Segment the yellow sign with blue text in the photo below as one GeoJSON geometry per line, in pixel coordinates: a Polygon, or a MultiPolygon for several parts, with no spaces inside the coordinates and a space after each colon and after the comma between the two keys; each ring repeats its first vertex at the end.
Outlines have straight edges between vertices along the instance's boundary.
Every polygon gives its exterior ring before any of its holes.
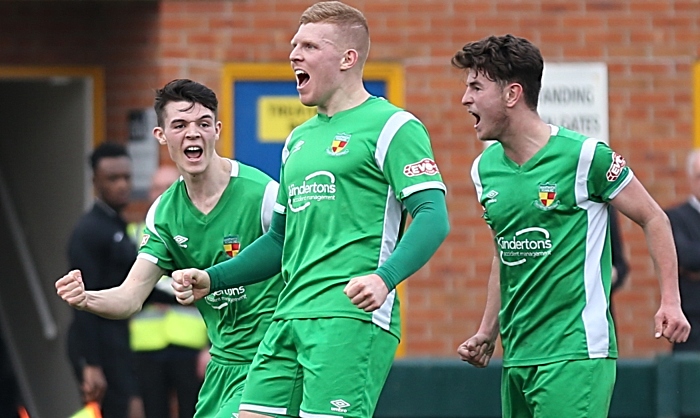
{"type": "Polygon", "coordinates": [[[296,96],[260,96],[257,101],[258,115],[257,133],[258,137],[261,142],[284,142],[288,135],[293,129],[312,117],[316,115],[316,107],[308,107],[302,104],[296,96]]]}

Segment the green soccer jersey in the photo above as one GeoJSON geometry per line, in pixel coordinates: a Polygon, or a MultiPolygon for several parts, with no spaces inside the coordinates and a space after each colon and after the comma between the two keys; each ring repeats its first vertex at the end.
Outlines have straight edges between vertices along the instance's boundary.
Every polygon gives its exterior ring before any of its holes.
{"type": "Polygon", "coordinates": [[[329,117],[320,113],[294,130],[288,138],[283,150],[280,187],[275,210],[286,215],[286,236],[283,251],[282,274],[287,285],[281,295],[275,318],[289,319],[298,318],[349,317],[372,322],[395,335],[400,336],[398,299],[395,290],[391,291],[385,303],[373,313],[367,313],[355,306],[342,291],[351,278],[372,273],[385,261],[395,248],[404,226],[405,209],[400,201],[413,193],[428,189],[446,190],[434,159],[427,130],[417,118],[381,98],[371,97],[361,105],[329,117]]]}
{"type": "MultiPolygon", "coordinates": [[[[188,197],[184,180],[177,181],[153,203],[147,214],[146,226],[138,256],[152,262],[168,272],[185,268],[206,268],[232,257],[266,231],[269,226],[278,186],[276,182],[258,170],[235,161],[231,161],[232,167],[230,182],[212,211],[205,215],[197,209],[188,197]]],[[[250,363],[271,320],[283,282],[277,276],[260,283],[215,292],[195,303],[206,324],[211,346],[210,352],[213,357],[226,362],[241,363],[250,363]]]]}
{"type": "Polygon", "coordinates": [[[633,178],[633,173],[626,165],[625,160],[603,143],[564,128],[552,126],[552,134],[547,144],[521,167],[507,158],[500,142],[488,147],[474,162],[471,173],[479,201],[484,208],[484,218],[493,231],[500,262],[501,308],[499,316],[500,330],[504,351],[504,366],[527,366],[572,359],[599,358],[617,358],[617,346],[609,305],[612,266],[610,248],[608,204],[633,178]]]}

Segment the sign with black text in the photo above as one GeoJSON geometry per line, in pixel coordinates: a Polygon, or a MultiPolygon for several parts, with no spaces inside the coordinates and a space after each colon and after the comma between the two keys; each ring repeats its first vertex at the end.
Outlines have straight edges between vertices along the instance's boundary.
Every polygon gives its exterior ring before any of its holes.
{"type": "Polygon", "coordinates": [[[564,127],[598,139],[609,145],[608,96],[608,88],[607,65],[603,63],[545,63],[541,89],[539,97],[538,112],[542,119],[548,123],[564,127]]]}

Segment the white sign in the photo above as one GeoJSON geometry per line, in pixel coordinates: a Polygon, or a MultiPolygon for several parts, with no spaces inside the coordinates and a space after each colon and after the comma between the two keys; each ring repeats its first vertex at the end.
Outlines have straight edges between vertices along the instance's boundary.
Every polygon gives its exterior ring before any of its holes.
{"type": "Polygon", "coordinates": [[[132,109],[128,114],[129,132],[128,151],[132,160],[132,198],[137,199],[146,199],[150,189],[152,177],[159,165],[159,144],[152,134],[152,130],[157,124],[157,118],[153,108],[132,109]]]}
{"type": "Polygon", "coordinates": [[[608,99],[608,88],[607,67],[606,63],[545,63],[544,68],[541,91],[539,96],[538,113],[545,122],[555,125],[563,126],[588,136],[596,138],[609,144],[608,99]]]}

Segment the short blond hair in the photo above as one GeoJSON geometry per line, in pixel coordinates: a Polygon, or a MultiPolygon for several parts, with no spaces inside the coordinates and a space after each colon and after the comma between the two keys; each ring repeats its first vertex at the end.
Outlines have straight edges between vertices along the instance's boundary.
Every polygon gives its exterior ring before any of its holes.
{"type": "Polygon", "coordinates": [[[345,45],[357,50],[360,56],[361,65],[365,62],[369,53],[370,44],[368,23],[361,11],[339,1],[323,1],[314,4],[305,10],[302,14],[299,21],[300,26],[305,24],[314,23],[326,23],[338,26],[344,31],[343,38],[345,45]]]}

